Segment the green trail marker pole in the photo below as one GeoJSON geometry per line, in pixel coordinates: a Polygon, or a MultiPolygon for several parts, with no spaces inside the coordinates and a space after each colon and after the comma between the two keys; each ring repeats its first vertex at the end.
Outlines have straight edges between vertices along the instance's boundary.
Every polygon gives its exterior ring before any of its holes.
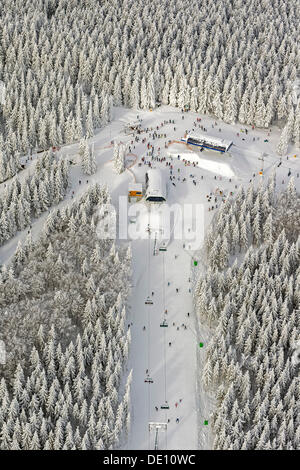
{"type": "MultiPolygon", "coordinates": [[[[192,332],[196,339],[197,339],[197,336],[194,330],[188,325],[187,326],[191,332],[192,332]]],[[[204,345],[204,343],[200,342],[199,345],[199,346],[201,349],[204,345]]]]}
{"type": "Polygon", "coordinates": [[[198,262],[196,261],[194,261],[194,266],[197,266],[198,262]]]}
{"type": "Polygon", "coordinates": [[[204,423],[204,425],[208,425],[208,420],[205,420],[204,423]]]}

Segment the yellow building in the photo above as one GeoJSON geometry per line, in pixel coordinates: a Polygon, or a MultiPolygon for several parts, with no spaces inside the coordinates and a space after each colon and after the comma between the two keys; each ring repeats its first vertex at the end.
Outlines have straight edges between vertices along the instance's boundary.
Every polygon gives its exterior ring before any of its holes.
{"type": "Polygon", "coordinates": [[[143,195],[142,183],[130,183],[128,189],[128,198],[129,202],[136,202],[142,199],[143,195]]]}

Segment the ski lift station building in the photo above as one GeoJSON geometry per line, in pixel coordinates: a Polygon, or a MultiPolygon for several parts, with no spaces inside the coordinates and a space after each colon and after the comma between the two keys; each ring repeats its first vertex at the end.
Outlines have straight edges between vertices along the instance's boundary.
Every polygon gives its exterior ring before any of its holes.
{"type": "Polygon", "coordinates": [[[212,150],[217,151],[223,153],[227,152],[231,146],[233,142],[221,139],[214,137],[207,136],[202,134],[189,134],[180,140],[186,144],[191,145],[198,147],[212,150]]]}
{"type": "Polygon", "coordinates": [[[166,183],[163,176],[162,172],[158,169],[149,169],[145,176],[146,182],[145,180],[146,185],[145,198],[147,202],[161,203],[166,201],[166,183]]]}

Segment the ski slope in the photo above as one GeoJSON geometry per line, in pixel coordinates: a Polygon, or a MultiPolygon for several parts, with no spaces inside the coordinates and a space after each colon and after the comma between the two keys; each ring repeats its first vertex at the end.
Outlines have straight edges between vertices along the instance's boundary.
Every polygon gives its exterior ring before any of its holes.
{"type": "Polygon", "coordinates": [[[133,369],[132,402],[132,419],[133,425],[127,449],[154,449],[155,433],[148,433],[148,422],[169,422],[167,432],[159,433],[159,449],[198,449],[197,434],[191,430],[197,429],[197,409],[195,381],[197,342],[193,315],[192,295],[189,291],[192,283],[187,281],[190,276],[191,257],[189,253],[182,249],[182,243],[176,240],[171,241],[166,252],[159,252],[154,256],[155,235],[160,236],[155,225],[150,224],[151,235],[145,240],[137,240],[132,243],[133,258],[134,286],[131,301],[132,340],[131,365],[133,369]],[[147,368],[154,383],[144,383],[147,368]],[[153,301],[153,305],[144,305],[148,294],[153,301]],[[163,410],[159,407],[165,404],[167,400],[170,410],[163,410]],[[165,317],[169,327],[159,327],[165,317]],[[181,324],[186,324],[186,330],[181,324]],[[167,315],[163,314],[167,308],[167,315]],[[179,417],[179,423],[175,422],[179,417]],[[190,317],[186,316],[189,311],[190,317]]]}
{"type": "MultiPolygon", "coordinates": [[[[147,211],[136,219],[145,237],[136,239],[116,240],[121,244],[131,243],[133,258],[133,276],[131,297],[128,302],[128,323],[131,329],[132,341],[128,369],[133,368],[132,397],[132,420],[131,431],[127,441],[122,444],[122,449],[155,449],[155,433],[147,431],[149,421],[167,422],[167,432],[159,432],[158,449],[211,449],[210,415],[213,408],[212,397],[203,391],[201,384],[201,375],[206,346],[210,337],[210,332],[196,321],[193,309],[192,286],[199,273],[205,270],[199,251],[183,247],[184,241],[175,239],[173,230],[166,252],[159,252],[154,256],[155,235],[166,241],[159,229],[163,222],[158,211],[148,220],[147,211]],[[159,327],[167,308],[168,328],[159,327]],[[153,293],[153,305],[145,306],[145,298],[153,293]],[[153,381],[152,385],[145,382],[147,368],[153,381]],[[159,409],[166,399],[170,407],[167,411],[159,409]],[[198,267],[193,266],[193,259],[198,259],[198,267]],[[150,239],[146,230],[150,223],[150,239]],[[198,346],[200,341],[204,343],[203,349],[198,346]],[[204,425],[204,420],[208,420],[208,426],[204,425]]],[[[219,122],[216,129],[215,119],[195,113],[184,113],[184,120],[178,109],[163,107],[153,111],[138,111],[116,108],[114,121],[97,132],[89,141],[96,154],[97,172],[89,177],[83,176],[78,155],[78,143],[63,146],[59,152],[61,157],[71,159],[74,163],[70,169],[70,186],[65,199],[56,207],[62,207],[79,197],[89,185],[96,182],[107,185],[112,197],[112,202],[118,211],[119,196],[127,196],[129,182],[144,183],[149,161],[155,167],[161,169],[167,182],[167,204],[202,204],[204,216],[202,224],[205,231],[221,202],[220,191],[226,197],[230,192],[234,193],[240,184],[247,188],[251,179],[258,183],[276,169],[277,184],[280,189],[286,187],[289,172],[294,178],[299,192],[300,151],[289,147],[290,153],[281,160],[275,152],[281,130],[275,127],[270,130],[247,128],[248,134],[241,132],[240,125],[232,125],[219,122]],[[168,141],[179,140],[187,130],[195,129],[195,120],[200,117],[210,135],[233,141],[230,158],[210,151],[197,152],[175,143],[167,147],[168,141]],[[117,176],[113,169],[113,149],[110,142],[114,140],[131,143],[130,169],[117,176]],[[136,121],[138,115],[142,119],[141,126],[150,130],[138,136],[140,140],[136,142],[133,136],[124,135],[125,124],[136,121]],[[154,145],[154,157],[165,157],[166,161],[154,161],[147,154],[147,143],[154,145]],[[170,180],[170,168],[165,162],[172,163],[174,180],[170,180]],[[153,129],[167,136],[153,138],[153,129]],[[183,159],[191,161],[190,165],[185,165],[183,159]],[[263,152],[267,154],[264,160],[260,159],[263,152]],[[169,123],[160,127],[165,119],[169,123]]],[[[26,229],[0,248],[0,264],[8,262],[16,248],[18,241],[26,239],[26,229]]],[[[38,236],[48,213],[44,213],[39,219],[32,221],[33,238],[38,236]]],[[[18,176],[21,180],[32,170],[37,158],[33,158],[18,176]]],[[[0,194],[5,190],[5,184],[0,184],[0,194]]],[[[127,216],[122,218],[122,224],[127,224],[127,216]]],[[[192,217],[190,221],[191,227],[195,221],[192,217]]],[[[177,220],[172,220],[172,228],[177,220]]]]}
{"type": "Polygon", "coordinates": [[[182,150],[183,146],[177,143],[168,148],[168,154],[174,158],[179,154],[181,158],[193,163],[194,161],[197,165],[197,167],[214,173],[222,176],[230,178],[236,176],[233,168],[232,167],[232,157],[214,152],[214,155],[209,155],[209,152],[212,153],[211,151],[196,152],[191,150],[190,151],[182,150]]]}

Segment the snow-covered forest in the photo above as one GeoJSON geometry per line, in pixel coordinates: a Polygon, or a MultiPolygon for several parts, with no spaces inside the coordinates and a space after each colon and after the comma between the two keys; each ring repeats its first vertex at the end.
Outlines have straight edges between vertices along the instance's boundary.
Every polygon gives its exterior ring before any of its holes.
{"type": "Polygon", "coordinates": [[[3,0],[0,18],[0,78],[6,86],[5,103],[1,110],[0,119],[3,124],[0,139],[0,182],[10,177],[18,171],[18,156],[36,148],[45,149],[56,145],[74,142],[82,137],[93,135],[94,129],[104,125],[112,118],[112,104],[146,109],[155,107],[157,102],[204,113],[210,113],[227,122],[239,122],[267,128],[274,120],[284,120],[288,122],[279,151],[285,150],[285,140],[299,141],[300,117],[299,106],[293,106],[292,91],[299,64],[299,50],[297,46],[298,0],[227,0],[220,2],[209,0],[205,2],[176,0],[156,0],[146,3],[141,0],[87,0],[83,2],[79,0],[3,0]]]}
{"type": "MultiPolygon", "coordinates": [[[[168,433],[160,443],[163,448],[266,449],[300,449],[299,366],[291,359],[299,337],[299,266],[300,200],[299,187],[300,103],[299,0],[2,0],[0,15],[0,449],[32,450],[153,448],[148,425],[156,419],[167,424],[168,433]],[[187,240],[174,240],[178,220],[174,218],[169,241],[164,240],[164,251],[158,248],[163,233],[159,210],[151,220],[149,204],[143,215],[116,214],[116,220],[128,236],[115,240],[99,236],[106,230],[107,203],[117,207],[121,197],[131,204],[130,185],[137,184],[140,207],[148,169],[155,168],[162,173],[160,189],[166,193],[166,205],[202,205],[204,246],[193,250],[187,240]],[[230,141],[230,151],[219,154],[214,147],[181,143],[184,136],[200,131],[214,141],[230,141]],[[147,236],[129,239],[135,225],[147,236]]],[[[197,216],[191,215],[185,228],[189,233],[197,216]]]]}
{"type": "Polygon", "coordinates": [[[59,203],[64,197],[68,184],[68,164],[67,160],[56,160],[51,150],[42,156],[37,163],[33,175],[26,178],[22,183],[15,179],[12,184],[6,187],[4,192],[0,197],[0,246],[15,235],[17,231],[22,230],[29,226],[33,217],[37,218],[43,212],[49,210],[50,207],[59,203]]]}
{"type": "Polygon", "coordinates": [[[265,187],[262,183],[256,190],[252,184],[246,191],[241,187],[236,197],[229,199],[218,212],[207,234],[206,246],[207,258],[207,273],[198,280],[195,292],[195,301],[199,321],[209,325],[213,332],[207,352],[202,376],[205,387],[215,396],[216,408],[213,415],[214,449],[299,449],[300,444],[299,423],[299,384],[298,365],[291,360],[299,337],[299,309],[300,305],[299,284],[300,279],[299,256],[299,231],[300,197],[297,193],[292,178],[283,194],[275,195],[275,177],[273,176],[265,187]]]}
{"type": "Polygon", "coordinates": [[[88,190],[80,200],[64,210],[55,210],[50,213],[40,238],[34,243],[29,232],[25,245],[19,245],[11,264],[3,267],[0,276],[0,339],[5,339],[7,360],[5,365],[0,365],[0,449],[103,449],[117,446],[130,424],[130,388],[131,374],[125,371],[130,341],[130,332],[124,325],[126,312],[125,305],[129,289],[131,262],[131,251],[117,250],[112,240],[98,240],[96,232],[97,225],[102,223],[96,208],[109,201],[107,190],[96,185],[88,190]]]}

